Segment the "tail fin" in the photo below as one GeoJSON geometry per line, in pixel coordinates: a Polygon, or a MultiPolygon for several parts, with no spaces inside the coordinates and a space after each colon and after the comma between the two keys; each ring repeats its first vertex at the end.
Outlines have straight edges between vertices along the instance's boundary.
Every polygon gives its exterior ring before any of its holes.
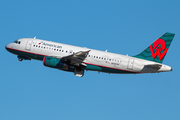
{"type": "Polygon", "coordinates": [[[161,63],[162,63],[167,52],[169,48],[175,34],[171,33],[167,33],[167,32],[164,34],[153,43],[142,52],[139,54],[135,56],[132,57],[134,57],[147,60],[156,62],[161,63]]]}

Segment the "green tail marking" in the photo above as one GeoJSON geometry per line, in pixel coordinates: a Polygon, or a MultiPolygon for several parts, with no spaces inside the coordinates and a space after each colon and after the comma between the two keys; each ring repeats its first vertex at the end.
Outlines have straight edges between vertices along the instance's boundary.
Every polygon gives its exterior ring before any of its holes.
{"type": "Polygon", "coordinates": [[[132,57],[134,57],[147,60],[156,62],[161,63],[162,63],[164,59],[169,48],[174,36],[176,35],[172,33],[167,33],[167,32],[164,34],[153,43],[143,51],[139,54],[135,56],[132,57]]]}

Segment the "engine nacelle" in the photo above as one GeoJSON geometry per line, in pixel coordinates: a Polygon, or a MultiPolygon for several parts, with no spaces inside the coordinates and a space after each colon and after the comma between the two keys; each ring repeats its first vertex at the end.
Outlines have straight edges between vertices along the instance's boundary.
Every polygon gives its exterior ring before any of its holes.
{"type": "Polygon", "coordinates": [[[65,70],[69,71],[69,65],[64,62],[63,60],[56,58],[48,56],[45,56],[43,61],[43,65],[48,67],[55,68],[63,70],[65,70]]]}

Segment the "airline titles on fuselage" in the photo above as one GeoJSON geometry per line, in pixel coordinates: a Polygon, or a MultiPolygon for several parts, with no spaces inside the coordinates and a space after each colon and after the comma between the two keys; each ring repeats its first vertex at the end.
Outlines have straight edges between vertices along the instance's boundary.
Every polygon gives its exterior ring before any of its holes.
{"type": "Polygon", "coordinates": [[[40,45],[42,43],[42,45],[52,47],[58,48],[62,48],[62,46],[57,45],[48,43],[42,42],[38,44],[40,45]]]}

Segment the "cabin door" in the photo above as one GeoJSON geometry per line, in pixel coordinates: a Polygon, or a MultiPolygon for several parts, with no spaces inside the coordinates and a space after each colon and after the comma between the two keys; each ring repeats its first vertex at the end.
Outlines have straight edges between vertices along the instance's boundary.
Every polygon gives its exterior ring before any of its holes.
{"type": "Polygon", "coordinates": [[[31,49],[32,44],[32,40],[28,40],[26,44],[26,45],[25,49],[30,51],[31,49]]]}
{"type": "Polygon", "coordinates": [[[128,69],[133,70],[134,61],[135,60],[130,58],[128,62],[127,70],[128,69]]]}

